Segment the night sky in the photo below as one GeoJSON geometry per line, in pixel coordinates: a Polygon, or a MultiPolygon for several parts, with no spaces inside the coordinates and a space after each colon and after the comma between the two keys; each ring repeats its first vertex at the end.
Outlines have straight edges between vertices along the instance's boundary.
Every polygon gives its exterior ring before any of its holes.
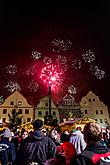
{"type": "Polygon", "coordinates": [[[109,65],[110,51],[110,0],[92,0],[86,1],[78,0],[71,2],[67,1],[63,2],[51,1],[40,1],[39,3],[34,1],[12,1],[4,0],[0,2],[0,90],[0,94],[6,97],[10,94],[4,86],[9,80],[16,81],[20,84],[21,88],[21,92],[25,95],[30,102],[37,102],[41,97],[46,95],[47,91],[44,86],[40,85],[40,87],[37,92],[30,92],[26,87],[28,79],[23,73],[26,65],[27,67],[32,62],[31,53],[36,50],[41,53],[45,56],[50,56],[50,54],[57,58],[57,56],[52,52],[51,45],[52,40],[56,38],[61,38],[64,40],[69,40],[72,42],[71,53],[69,52],[63,53],[69,60],[75,58],[80,60],[82,53],[90,49],[94,52],[96,58],[96,62],[99,67],[106,72],[106,76],[102,80],[98,79],[94,76],[87,72],[87,65],[83,63],[83,67],[77,72],[73,72],[72,69],[65,75],[66,79],[61,90],[57,94],[53,95],[58,102],[67,92],[67,87],[72,84],[77,87],[76,100],[80,101],[81,97],[85,95],[91,89],[96,95],[100,96],[100,98],[106,105],[110,106],[110,69],[109,65]],[[18,68],[17,70],[17,74],[13,76],[6,73],[6,66],[7,66],[12,64],[16,64],[18,68]]]}

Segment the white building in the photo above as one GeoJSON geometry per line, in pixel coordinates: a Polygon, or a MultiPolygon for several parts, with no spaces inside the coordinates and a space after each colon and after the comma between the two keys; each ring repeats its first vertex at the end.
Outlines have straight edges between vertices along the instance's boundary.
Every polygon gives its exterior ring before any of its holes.
{"type": "Polygon", "coordinates": [[[83,115],[83,117],[87,117],[95,120],[102,126],[100,127],[105,127],[109,125],[110,124],[110,120],[108,111],[108,107],[101,101],[100,101],[99,97],[95,95],[92,91],[89,91],[87,95],[82,98],[80,104],[80,109],[83,115]]]}
{"type": "MultiPolygon", "coordinates": [[[[47,96],[45,97],[41,99],[40,98],[40,102],[35,108],[35,119],[40,119],[44,121],[44,116],[48,116],[49,114],[49,97],[47,96]]],[[[59,113],[58,109],[54,103],[52,99],[51,100],[51,114],[53,117],[54,118],[58,117],[57,118],[59,124],[60,121],[59,117],[59,113]]]]}
{"type": "Polygon", "coordinates": [[[27,122],[31,122],[33,119],[33,115],[34,113],[33,108],[34,110],[33,106],[28,103],[26,99],[19,91],[16,91],[14,92],[9,96],[5,99],[4,104],[3,102],[0,106],[0,121],[3,122],[9,122],[9,119],[8,114],[12,115],[11,114],[11,112],[14,108],[16,111],[20,111],[19,112],[22,117],[22,123],[27,122]]]}

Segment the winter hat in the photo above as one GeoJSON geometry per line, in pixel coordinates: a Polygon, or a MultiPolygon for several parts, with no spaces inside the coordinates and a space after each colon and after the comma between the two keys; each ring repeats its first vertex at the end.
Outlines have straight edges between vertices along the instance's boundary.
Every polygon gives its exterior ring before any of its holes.
{"type": "Polygon", "coordinates": [[[39,119],[38,119],[36,120],[35,120],[33,124],[34,128],[38,129],[42,128],[43,124],[43,121],[39,119]]]}
{"type": "Polygon", "coordinates": [[[11,133],[10,129],[7,128],[4,132],[3,135],[3,137],[9,138],[12,137],[12,131],[11,133]]]}

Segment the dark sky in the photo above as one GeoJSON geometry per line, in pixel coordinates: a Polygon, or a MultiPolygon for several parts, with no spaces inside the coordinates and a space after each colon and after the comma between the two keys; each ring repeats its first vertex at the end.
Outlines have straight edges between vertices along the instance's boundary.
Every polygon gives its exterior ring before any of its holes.
{"type": "MultiPolygon", "coordinates": [[[[0,84],[1,95],[7,96],[9,94],[3,86],[10,80],[16,80],[24,86],[23,83],[25,84],[25,80],[19,71],[16,77],[11,77],[6,73],[4,68],[8,65],[13,64],[17,64],[19,68],[18,71],[24,70],[24,67],[30,63],[30,58],[32,50],[37,50],[46,55],[50,53],[50,42],[55,38],[62,38],[71,40],[72,44],[72,51],[76,58],[81,56],[82,52],[83,52],[89,49],[93,50],[95,53],[97,64],[99,64],[106,73],[106,77],[100,81],[93,76],[87,74],[83,68],[80,72],[80,77],[79,72],[72,76],[74,80],[73,81],[69,73],[67,77],[69,84],[74,83],[78,88],[77,96],[79,99],[84,95],[90,90],[93,90],[96,94],[100,96],[100,99],[104,101],[105,104],[110,105],[110,86],[109,88],[110,80],[110,69],[109,65],[110,47],[110,0],[86,0],[82,1],[82,0],[58,2],[56,1],[42,1],[38,2],[34,1],[14,1],[2,0],[0,3],[0,70],[1,68],[0,77],[1,86],[0,84]]],[[[29,98],[33,97],[32,92],[31,94],[22,87],[22,92],[27,95],[28,92],[29,98]]],[[[39,98],[43,92],[39,90],[37,94],[34,94],[34,99],[39,98]]],[[[69,59],[73,57],[68,54],[69,59]]]]}

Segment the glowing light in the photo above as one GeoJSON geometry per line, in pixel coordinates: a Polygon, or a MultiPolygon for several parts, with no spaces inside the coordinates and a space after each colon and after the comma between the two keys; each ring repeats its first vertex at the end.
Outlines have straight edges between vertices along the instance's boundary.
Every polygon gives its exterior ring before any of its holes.
{"type": "Polygon", "coordinates": [[[90,50],[89,50],[84,53],[82,55],[83,60],[87,63],[91,63],[91,62],[95,61],[95,57],[94,53],[90,50]]]}
{"type": "Polygon", "coordinates": [[[97,65],[90,65],[89,69],[93,76],[94,75],[97,79],[101,79],[100,80],[104,78],[105,78],[106,74],[105,71],[104,71],[100,69],[99,68],[97,65]]]}
{"type": "Polygon", "coordinates": [[[49,57],[44,57],[43,62],[47,65],[52,63],[52,59],[49,57]]]}
{"type": "Polygon", "coordinates": [[[36,51],[32,51],[32,58],[35,60],[39,60],[37,59],[41,58],[41,53],[36,51]]]}
{"type": "Polygon", "coordinates": [[[8,88],[6,89],[10,92],[14,92],[15,90],[19,90],[20,91],[21,90],[20,86],[17,82],[13,81],[10,80],[6,86],[3,87],[8,88]]]}
{"type": "Polygon", "coordinates": [[[57,59],[56,60],[58,64],[63,65],[61,64],[66,64],[67,60],[68,59],[64,56],[58,55],[57,59]]]}
{"type": "Polygon", "coordinates": [[[16,64],[14,65],[9,65],[6,67],[7,71],[8,74],[15,75],[15,74],[17,71],[17,65],[16,64]]]}
{"type": "Polygon", "coordinates": [[[74,59],[72,62],[72,68],[75,70],[80,70],[81,68],[81,63],[82,63],[80,59],[76,60],[78,59],[74,59]]]}
{"type": "Polygon", "coordinates": [[[70,50],[71,46],[72,46],[72,42],[68,40],[63,40],[59,38],[60,39],[54,39],[52,42],[53,49],[52,50],[57,52],[62,51],[66,51],[70,50]]]}
{"type": "Polygon", "coordinates": [[[51,86],[52,90],[53,90],[60,85],[61,85],[61,84],[63,80],[62,75],[63,73],[59,67],[55,65],[50,64],[50,65],[47,66],[42,69],[40,77],[43,81],[44,83],[51,86]]]}
{"type": "Polygon", "coordinates": [[[33,80],[29,83],[28,89],[29,88],[31,92],[36,92],[39,88],[39,84],[33,80]]]}
{"type": "Polygon", "coordinates": [[[69,93],[74,95],[75,93],[76,95],[76,88],[72,85],[71,85],[68,87],[68,91],[69,93]]]}

